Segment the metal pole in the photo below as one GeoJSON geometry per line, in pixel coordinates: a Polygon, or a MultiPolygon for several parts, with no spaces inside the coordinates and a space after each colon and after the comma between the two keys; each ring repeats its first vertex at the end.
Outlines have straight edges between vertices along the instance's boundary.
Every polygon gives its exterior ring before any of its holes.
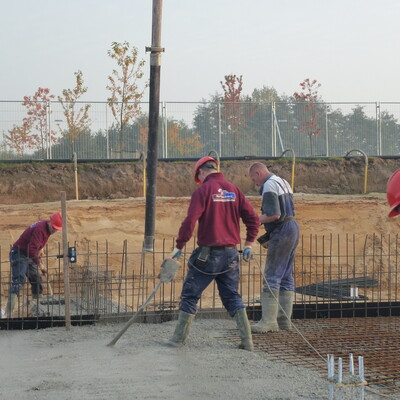
{"type": "Polygon", "coordinates": [[[161,54],[164,50],[161,46],[161,31],[162,9],[162,0],[153,0],[152,27],[152,45],[150,48],[146,47],[146,51],[150,51],[150,79],[149,112],[149,128],[147,158],[147,166],[146,173],[147,177],[146,204],[145,227],[144,250],[151,252],[153,251],[153,245],[155,228],[156,190],[157,154],[157,136],[159,117],[160,78],[161,62],[161,54]]]}
{"type": "Polygon", "coordinates": [[[71,327],[70,302],[70,293],[69,270],[68,245],[67,221],[66,202],[66,192],[62,190],[61,195],[61,199],[62,221],[62,233],[63,255],[64,279],[64,288],[65,310],[65,326],[68,331],[71,327]]]}

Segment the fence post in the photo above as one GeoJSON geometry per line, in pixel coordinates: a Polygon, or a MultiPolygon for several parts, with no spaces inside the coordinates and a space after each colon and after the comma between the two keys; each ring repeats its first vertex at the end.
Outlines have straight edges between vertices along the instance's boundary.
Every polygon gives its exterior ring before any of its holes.
{"type": "Polygon", "coordinates": [[[326,157],[329,157],[329,144],[328,127],[328,106],[326,103],[325,108],[325,120],[326,138],[326,157]]]}
{"type": "Polygon", "coordinates": [[[49,100],[47,103],[46,101],[46,106],[47,114],[46,112],[47,124],[47,130],[48,128],[47,137],[48,144],[47,151],[47,159],[51,159],[52,158],[51,145],[51,103],[49,100]]]}
{"type": "Polygon", "coordinates": [[[168,158],[168,129],[167,110],[167,106],[165,102],[163,102],[162,105],[162,115],[164,131],[164,139],[162,145],[163,146],[162,153],[162,155],[163,153],[165,158],[168,158]]]}
{"type": "Polygon", "coordinates": [[[79,200],[78,183],[78,175],[77,158],[77,154],[78,153],[74,152],[72,158],[74,165],[74,174],[75,186],[75,190],[76,200],[79,200]]]}
{"type": "Polygon", "coordinates": [[[218,102],[218,152],[222,157],[222,145],[221,141],[222,137],[221,118],[221,104],[222,103],[218,102]]]}
{"type": "Polygon", "coordinates": [[[271,145],[271,152],[273,157],[276,157],[276,132],[275,113],[275,102],[272,102],[271,105],[271,116],[272,126],[271,145]]]}
{"type": "Polygon", "coordinates": [[[381,119],[380,106],[380,102],[376,102],[376,121],[377,141],[377,155],[380,156],[382,155],[382,145],[381,126],[381,119]]]}
{"type": "Polygon", "coordinates": [[[109,159],[110,157],[109,144],[109,140],[108,123],[108,112],[107,114],[108,107],[108,103],[105,103],[106,110],[105,114],[106,128],[106,158],[109,159]]]}

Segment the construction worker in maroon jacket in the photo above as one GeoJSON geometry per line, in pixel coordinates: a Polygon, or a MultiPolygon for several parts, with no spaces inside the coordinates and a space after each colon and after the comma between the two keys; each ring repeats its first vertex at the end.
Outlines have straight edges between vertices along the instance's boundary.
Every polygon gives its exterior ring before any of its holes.
{"type": "Polygon", "coordinates": [[[396,170],[391,176],[388,181],[386,190],[388,203],[391,209],[388,217],[394,217],[400,214],[400,169],[396,170]]]}
{"type": "MultiPolygon", "coordinates": [[[[50,235],[62,229],[62,218],[60,213],[56,213],[51,216],[49,220],[42,220],[30,225],[13,245],[9,257],[11,266],[12,278],[6,311],[9,318],[15,307],[17,301],[17,297],[26,279],[26,277],[31,285],[32,296],[37,302],[43,291],[42,278],[40,273],[45,274],[47,271],[41,261],[41,252],[47,243],[50,235]]],[[[38,303],[32,307],[38,309],[38,303]]]]}
{"type": "Polygon", "coordinates": [[[196,223],[198,220],[198,246],[191,255],[188,264],[188,272],[184,281],[181,296],[178,322],[172,338],[165,343],[176,348],[184,345],[197,310],[197,304],[203,292],[212,281],[216,282],[223,305],[231,316],[235,318],[241,338],[240,348],[251,351],[253,347],[250,325],[247,316],[245,306],[238,291],[238,287],[240,276],[238,250],[236,246],[241,243],[240,230],[240,218],[246,226],[246,239],[243,254],[243,259],[248,262],[252,255],[252,245],[258,233],[259,219],[253,208],[240,189],[225,179],[222,173],[218,172],[216,160],[210,157],[203,157],[195,165],[194,180],[201,185],[192,195],[187,216],[181,225],[175,247],[170,258],[179,259],[184,246],[191,238],[196,223]]]}

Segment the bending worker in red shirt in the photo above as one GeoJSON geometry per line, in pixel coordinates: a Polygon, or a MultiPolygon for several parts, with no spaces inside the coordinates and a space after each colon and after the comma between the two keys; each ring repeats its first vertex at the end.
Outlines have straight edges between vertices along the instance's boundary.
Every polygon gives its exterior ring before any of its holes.
{"type": "Polygon", "coordinates": [[[32,297],[38,299],[43,291],[42,279],[40,272],[44,274],[47,272],[46,268],[42,265],[40,253],[47,243],[50,235],[62,229],[62,218],[60,213],[51,214],[50,220],[42,220],[35,223],[27,228],[13,245],[9,255],[12,273],[12,278],[6,311],[9,318],[15,307],[17,301],[17,297],[27,277],[31,285],[32,297]]]}
{"type": "Polygon", "coordinates": [[[197,310],[197,304],[203,292],[214,279],[216,282],[222,302],[230,315],[236,319],[241,339],[240,349],[253,350],[251,331],[245,308],[238,290],[240,276],[238,251],[236,247],[241,241],[240,234],[240,218],[245,223],[247,230],[245,245],[243,252],[243,259],[248,262],[252,255],[251,246],[258,233],[259,220],[258,216],[249,202],[239,188],[227,181],[217,169],[217,162],[212,157],[203,157],[196,163],[194,177],[195,181],[201,185],[192,195],[187,216],[181,225],[176,243],[176,247],[171,254],[172,258],[179,259],[184,246],[191,238],[196,223],[198,220],[198,246],[191,255],[188,264],[188,272],[183,284],[178,322],[173,336],[166,344],[177,348],[184,344],[197,310]]]}

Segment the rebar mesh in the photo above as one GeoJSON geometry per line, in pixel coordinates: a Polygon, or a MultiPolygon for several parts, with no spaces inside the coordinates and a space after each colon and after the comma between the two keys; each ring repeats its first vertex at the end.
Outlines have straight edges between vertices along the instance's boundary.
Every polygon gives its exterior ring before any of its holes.
{"type": "MultiPolygon", "coordinates": [[[[295,318],[324,318],[331,317],[399,315],[399,235],[345,235],[302,236],[297,251],[294,270],[296,287],[295,318]]],[[[162,240],[155,243],[155,252],[146,254],[132,246],[126,241],[119,245],[104,244],[87,242],[83,245],[76,244],[78,262],[70,265],[70,286],[71,298],[76,306],[74,310],[79,316],[90,315],[106,318],[134,312],[142,305],[158,281],[157,277],[162,260],[168,256],[173,242],[162,240]]],[[[263,284],[262,276],[266,252],[260,246],[250,263],[241,262],[241,277],[239,291],[249,309],[256,310],[259,305],[263,284]]],[[[62,317],[64,289],[63,261],[59,254],[47,254],[45,261],[49,272],[44,281],[44,294],[48,316],[62,317]]],[[[148,312],[161,314],[178,309],[180,294],[187,267],[187,260],[195,246],[195,240],[186,247],[180,261],[182,265],[172,283],[163,285],[147,308],[148,312]]],[[[8,251],[1,249],[0,276],[0,308],[5,311],[10,282],[10,265],[7,259],[8,251]]],[[[223,308],[215,285],[211,284],[204,293],[199,304],[199,310],[219,311],[223,308]]],[[[31,299],[29,284],[25,284],[19,296],[14,318],[28,318],[31,299]]]]}
{"type": "MultiPolygon", "coordinates": [[[[308,367],[317,371],[322,376],[327,376],[327,359],[322,359],[320,355],[327,357],[328,353],[347,360],[352,353],[356,359],[359,355],[364,358],[365,379],[370,387],[378,389],[380,393],[394,396],[400,393],[400,349],[399,345],[400,339],[400,317],[382,317],[380,318],[352,318],[308,320],[297,320],[293,322],[295,326],[307,340],[311,346],[299,335],[296,329],[265,334],[252,334],[255,348],[265,352],[277,359],[285,361],[297,366],[308,367]]],[[[226,332],[223,336],[235,344],[239,340],[236,330],[226,332]]]]}

